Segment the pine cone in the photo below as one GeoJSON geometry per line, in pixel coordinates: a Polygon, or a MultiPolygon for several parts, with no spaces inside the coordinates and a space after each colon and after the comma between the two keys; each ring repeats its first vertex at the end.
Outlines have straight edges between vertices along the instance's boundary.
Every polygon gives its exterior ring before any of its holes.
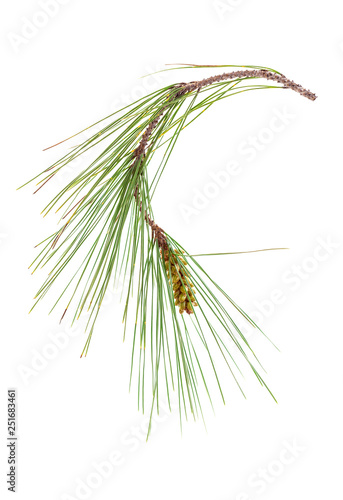
{"type": "MultiPolygon", "coordinates": [[[[187,264],[186,260],[182,257],[177,257],[169,252],[167,251],[162,252],[162,248],[160,251],[161,256],[164,260],[164,263],[169,282],[173,289],[174,298],[176,307],[179,307],[179,311],[182,315],[184,311],[188,314],[192,314],[194,312],[193,308],[197,305],[194,295],[195,293],[194,286],[191,282],[187,273],[184,268],[187,264]]],[[[174,253],[178,254],[179,253],[176,249],[174,253]]]]}

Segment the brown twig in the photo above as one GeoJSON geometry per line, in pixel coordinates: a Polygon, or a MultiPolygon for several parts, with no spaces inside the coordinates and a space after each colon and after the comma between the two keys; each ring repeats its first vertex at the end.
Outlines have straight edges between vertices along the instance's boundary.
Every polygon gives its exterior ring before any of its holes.
{"type": "MultiPolygon", "coordinates": [[[[300,85],[280,74],[270,71],[262,70],[244,70],[234,71],[217,75],[197,81],[193,81],[188,83],[181,83],[174,85],[174,88],[179,88],[180,90],[176,92],[173,98],[174,100],[181,96],[194,91],[199,91],[204,87],[219,82],[228,80],[252,78],[263,78],[283,84],[283,88],[290,89],[313,101],[318,97],[310,91],[305,89],[300,85]]],[[[137,147],[133,153],[134,160],[130,168],[131,169],[135,167],[142,157],[145,157],[147,146],[154,129],[163,115],[167,107],[166,104],[160,111],[146,129],[137,147]]],[[[145,213],[145,219],[151,228],[153,237],[157,242],[160,248],[164,250],[168,249],[167,239],[162,228],[159,227],[149,216],[149,214],[145,213]]],[[[142,203],[139,201],[138,184],[135,190],[134,195],[141,210],[142,203]]]]}
{"type": "Polygon", "coordinates": [[[287,78],[283,75],[266,70],[240,70],[238,71],[234,71],[217,75],[198,81],[190,82],[187,84],[178,84],[181,90],[177,95],[183,95],[195,90],[199,90],[204,87],[222,81],[231,80],[239,78],[263,78],[274,81],[282,84],[284,88],[288,88],[313,101],[318,97],[310,91],[303,88],[302,86],[287,78]]]}

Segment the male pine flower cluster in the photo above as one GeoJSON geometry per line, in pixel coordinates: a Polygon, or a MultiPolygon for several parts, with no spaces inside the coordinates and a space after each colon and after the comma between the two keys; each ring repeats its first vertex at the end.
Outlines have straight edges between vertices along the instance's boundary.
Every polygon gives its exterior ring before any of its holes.
{"type": "MultiPolygon", "coordinates": [[[[193,307],[197,306],[194,295],[195,294],[194,285],[189,279],[189,275],[184,268],[188,263],[180,256],[178,257],[167,251],[161,252],[161,256],[164,260],[164,263],[169,282],[173,289],[174,298],[176,307],[179,307],[179,311],[182,315],[185,311],[188,315],[193,313],[193,307]]],[[[175,254],[179,254],[178,250],[175,250],[175,254]]]]}

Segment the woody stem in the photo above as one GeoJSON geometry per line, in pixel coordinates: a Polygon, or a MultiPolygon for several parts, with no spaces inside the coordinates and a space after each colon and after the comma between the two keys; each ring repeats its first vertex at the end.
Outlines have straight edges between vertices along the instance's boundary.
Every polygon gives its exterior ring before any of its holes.
{"type": "MultiPolygon", "coordinates": [[[[315,94],[292,81],[281,74],[262,69],[258,70],[244,70],[234,71],[217,75],[197,81],[193,81],[188,83],[180,83],[173,86],[180,89],[175,93],[173,100],[188,93],[199,91],[204,87],[216,83],[227,80],[253,78],[264,78],[282,84],[283,88],[290,89],[313,101],[318,97],[315,94]]],[[[134,160],[130,168],[135,167],[145,155],[149,140],[156,126],[167,108],[166,104],[148,126],[143,134],[138,146],[133,153],[134,160]]],[[[152,220],[145,211],[145,221],[151,226],[153,238],[157,240],[159,247],[165,250],[168,248],[167,240],[163,230],[152,220]]],[[[138,186],[137,185],[134,195],[141,211],[141,204],[139,200],[138,186]]]]}

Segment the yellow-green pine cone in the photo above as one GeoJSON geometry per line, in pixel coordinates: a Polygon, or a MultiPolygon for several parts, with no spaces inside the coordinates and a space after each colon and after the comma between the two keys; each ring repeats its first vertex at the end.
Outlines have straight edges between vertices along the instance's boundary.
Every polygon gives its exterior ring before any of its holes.
{"type": "MultiPolygon", "coordinates": [[[[176,257],[168,253],[170,252],[164,252],[164,263],[169,282],[171,285],[173,290],[175,306],[178,307],[181,314],[186,311],[189,315],[193,313],[193,309],[197,304],[194,297],[195,292],[194,288],[195,288],[194,284],[190,281],[188,272],[184,268],[187,264],[186,260],[180,256],[176,257]],[[180,267],[179,261],[183,265],[180,267]]],[[[180,251],[175,250],[176,254],[180,255],[180,251]]],[[[162,250],[161,251],[161,257],[163,257],[162,250]]]]}

